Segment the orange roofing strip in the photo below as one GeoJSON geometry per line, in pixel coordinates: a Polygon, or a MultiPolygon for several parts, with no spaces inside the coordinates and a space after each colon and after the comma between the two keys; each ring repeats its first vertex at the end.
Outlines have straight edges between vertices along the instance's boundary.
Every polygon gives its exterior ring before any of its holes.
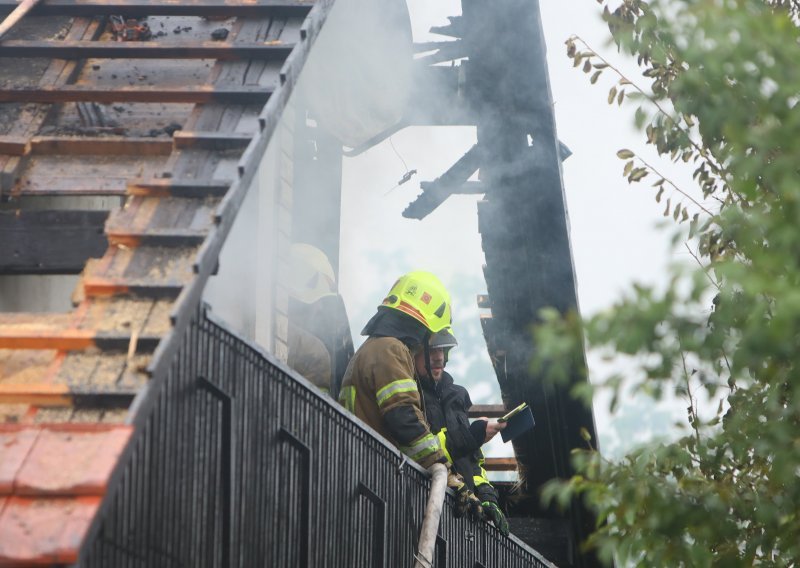
{"type": "Polygon", "coordinates": [[[129,195],[147,197],[154,197],[165,198],[171,196],[171,189],[167,186],[163,186],[159,187],[154,185],[146,186],[135,183],[127,185],[126,193],[129,195]]]}
{"type": "Polygon", "coordinates": [[[132,235],[125,233],[120,233],[111,231],[107,231],[106,234],[110,244],[124,246],[130,248],[138,248],[141,244],[141,237],[132,235]]]}
{"type": "Polygon", "coordinates": [[[49,426],[43,429],[17,474],[14,483],[16,495],[55,495],[62,496],[101,495],[105,493],[109,477],[132,433],[132,427],[89,424],[65,424],[49,426]]]}
{"type": "Polygon", "coordinates": [[[16,329],[12,326],[1,326],[0,331],[0,348],[15,349],[70,350],[78,350],[94,346],[94,341],[96,333],[92,330],[62,329],[52,329],[46,328],[38,330],[32,329],[16,329]]]}
{"type": "Polygon", "coordinates": [[[67,385],[62,385],[36,383],[32,384],[0,384],[0,403],[5,404],[27,404],[40,406],[61,407],[67,407],[72,406],[72,399],[67,385]]]}
{"type": "Polygon", "coordinates": [[[112,280],[100,278],[93,278],[90,280],[84,280],[83,288],[86,295],[100,297],[109,297],[119,295],[126,295],[130,292],[129,287],[125,284],[117,282],[112,280]]]}
{"type": "Polygon", "coordinates": [[[19,425],[0,424],[0,496],[12,495],[14,482],[18,472],[33,446],[40,432],[40,428],[32,428],[19,425]]]}
{"type": "Polygon", "coordinates": [[[90,524],[101,502],[101,497],[77,498],[35,499],[11,497],[7,501],[0,517],[0,566],[71,564],[77,562],[79,550],[90,524]]]}

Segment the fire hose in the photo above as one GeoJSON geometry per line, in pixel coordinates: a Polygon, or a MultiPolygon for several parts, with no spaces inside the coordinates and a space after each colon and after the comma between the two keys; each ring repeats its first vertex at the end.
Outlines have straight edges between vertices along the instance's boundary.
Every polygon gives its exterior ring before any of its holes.
{"type": "Polygon", "coordinates": [[[432,476],[431,487],[420,534],[418,552],[415,556],[415,568],[431,568],[433,564],[433,558],[440,519],[443,507],[447,484],[448,473],[445,465],[437,462],[428,469],[432,476]]]}

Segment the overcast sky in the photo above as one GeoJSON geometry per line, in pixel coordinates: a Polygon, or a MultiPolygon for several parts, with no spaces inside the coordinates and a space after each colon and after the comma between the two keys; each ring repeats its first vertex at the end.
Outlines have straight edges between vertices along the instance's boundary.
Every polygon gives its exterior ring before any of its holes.
{"type": "MultiPolygon", "coordinates": [[[[607,45],[608,30],[599,17],[599,5],[593,0],[543,0],[541,4],[558,136],[574,153],[563,166],[580,307],[585,315],[608,307],[633,281],[656,283],[664,280],[664,267],[675,257],[668,251],[668,236],[655,228],[663,218],[648,184],[630,186],[621,176],[623,162],[616,157],[617,150],[628,146],[647,153],[642,137],[632,128],[633,107],[608,106],[606,100],[611,78],[603,78],[594,86],[566,55],[564,41],[574,33],[630,71],[634,67],[607,45]]],[[[436,179],[475,142],[474,130],[467,128],[408,128],[354,159],[345,160],[342,235],[341,288],[349,309],[355,336],[398,274],[417,267],[438,273],[446,285],[472,285],[471,296],[486,291],[480,268],[484,262],[477,229],[476,196],[454,196],[422,222],[403,219],[400,212],[419,194],[419,181],[436,179]],[[406,169],[419,170],[411,183],[395,187],[406,169]]],[[[447,24],[446,17],[461,12],[458,0],[408,0],[416,42],[440,38],[426,34],[430,26],[447,24]]],[[[454,307],[456,334],[480,334],[477,306],[470,300],[454,307]]],[[[475,403],[499,402],[499,392],[491,376],[476,384],[470,389],[475,403]]],[[[610,419],[601,400],[594,405],[598,431],[606,446],[619,446],[621,440],[611,439],[610,419]]],[[[486,357],[485,353],[476,354],[454,353],[451,367],[458,369],[458,357],[486,357]]],[[[598,362],[590,357],[590,374],[600,372],[598,362]]]]}

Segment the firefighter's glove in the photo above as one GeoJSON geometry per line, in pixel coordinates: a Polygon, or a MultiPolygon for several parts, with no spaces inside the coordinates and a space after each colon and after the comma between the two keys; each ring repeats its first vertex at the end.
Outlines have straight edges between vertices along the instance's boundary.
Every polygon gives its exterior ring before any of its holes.
{"type": "Polygon", "coordinates": [[[462,477],[458,474],[453,472],[454,471],[449,471],[448,474],[447,486],[457,492],[464,486],[464,482],[462,477]]]}
{"type": "Polygon", "coordinates": [[[480,502],[478,499],[466,485],[464,485],[456,492],[456,503],[454,516],[458,518],[463,516],[466,514],[473,520],[480,520],[483,516],[483,510],[480,502]]]}
{"type": "Polygon", "coordinates": [[[509,536],[509,526],[505,516],[496,503],[488,501],[484,501],[481,505],[485,519],[489,522],[492,522],[499,531],[505,536],[509,536]]]}

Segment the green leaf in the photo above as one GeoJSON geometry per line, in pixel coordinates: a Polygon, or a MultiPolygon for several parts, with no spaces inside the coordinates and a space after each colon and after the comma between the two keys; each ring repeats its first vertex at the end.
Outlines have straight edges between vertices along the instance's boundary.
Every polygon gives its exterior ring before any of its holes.
{"type": "Polygon", "coordinates": [[[617,90],[616,86],[612,86],[609,92],[607,99],[608,104],[612,104],[615,100],[617,95],[617,90]]]}
{"type": "Polygon", "coordinates": [[[626,177],[629,175],[633,168],[634,164],[633,160],[629,160],[625,165],[623,169],[623,176],[626,177]]]}
{"type": "MultiPolygon", "coordinates": [[[[603,4],[603,18],[620,53],[638,62],[649,82],[643,89],[622,94],[628,83],[619,78],[606,100],[612,104],[628,98],[637,102],[634,121],[644,143],[650,144],[665,161],[694,164],[688,187],[657,174],[661,164],[643,167],[637,146],[617,156],[625,161],[623,176],[630,184],[653,172],[656,203],[677,223],[689,222],[688,232],[662,222],[664,244],[682,244],[689,234],[692,266],[684,262],[666,267],[651,286],[632,286],[611,306],[581,321],[587,347],[605,357],[624,356],[624,380],[593,376],[592,388],[607,392],[615,414],[616,439],[630,441],[632,432],[675,433],[671,440],[648,441],[600,461],[581,453],[574,457],[575,475],[557,496],[581,497],[601,521],[585,543],[603,557],[625,566],[766,566],[797,563],[800,490],[797,478],[800,394],[800,274],[798,224],[800,205],[797,159],[800,154],[799,118],[800,4],[780,1],[684,2],[626,0],[603,4]],[[660,417],[658,406],[638,397],[679,396],[689,408],[676,423],[671,411],[660,417]],[[697,188],[703,200],[692,200],[697,188]]],[[[561,319],[550,319],[550,333],[537,334],[536,351],[552,354],[540,372],[559,370],[563,385],[574,372],[576,347],[583,344],[561,319]]],[[[639,245],[640,235],[631,232],[619,254],[639,245]]],[[[571,387],[568,392],[587,399],[588,389],[571,387]]]]}
{"type": "Polygon", "coordinates": [[[633,158],[635,154],[630,150],[628,149],[621,149],[617,151],[617,157],[621,159],[629,159],[633,158]]]}
{"type": "Polygon", "coordinates": [[[629,182],[636,182],[646,177],[649,173],[646,168],[642,167],[634,169],[631,173],[629,177],[629,182]]]}

